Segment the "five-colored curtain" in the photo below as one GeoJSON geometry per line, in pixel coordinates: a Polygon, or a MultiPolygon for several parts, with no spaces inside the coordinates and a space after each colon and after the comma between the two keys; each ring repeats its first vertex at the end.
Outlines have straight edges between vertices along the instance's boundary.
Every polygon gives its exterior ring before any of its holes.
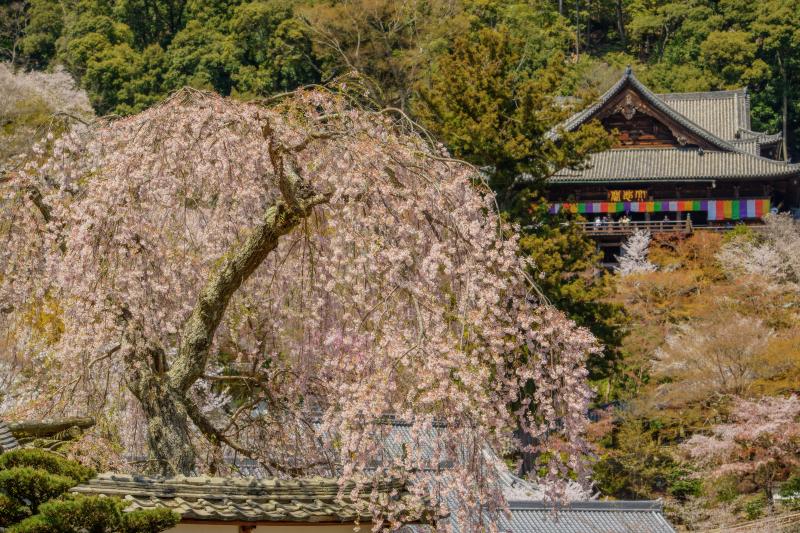
{"type": "Polygon", "coordinates": [[[549,211],[552,215],[564,209],[574,213],[587,214],[634,213],[683,212],[699,211],[708,213],[708,220],[712,221],[727,220],[736,220],[762,217],[770,211],[770,199],[736,199],[734,200],[668,200],[620,202],[589,202],[559,203],[551,204],[549,211]]]}

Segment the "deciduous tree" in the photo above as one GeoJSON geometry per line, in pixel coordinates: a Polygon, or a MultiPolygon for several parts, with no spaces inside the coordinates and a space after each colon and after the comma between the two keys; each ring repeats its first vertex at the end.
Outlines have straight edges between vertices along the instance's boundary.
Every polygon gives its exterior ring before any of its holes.
{"type": "Polygon", "coordinates": [[[120,430],[122,443],[133,453],[145,432],[153,468],[165,474],[190,473],[198,467],[227,472],[226,453],[246,454],[277,476],[319,472],[362,481],[386,474],[423,477],[414,487],[436,498],[459,497],[474,520],[502,499],[482,449],[488,445],[501,452],[513,448],[512,431],[519,426],[533,438],[535,452],[550,451],[549,473],[585,474],[582,464],[584,417],[589,396],[584,361],[595,340],[554,309],[535,303],[514,232],[497,216],[492,193],[475,183],[476,170],[429,145],[395,114],[354,109],[347,98],[318,91],[297,93],[271,108],[241,103],[187,89],[140,115],[73,132],[48,147],[49,153],[3,186],[1,227],[6,244],[0,252],[0,301],[5,312],[3,327],[13,330],[33,372],[17,389],[18,408],[45,412],[73,410],[103,414],[120,430]],[[385,456],[380,419],[389,412],[411,422],[414,443],[400,456],[385,456]],[[48,341],[35,334],[30,318],[42,315],[45,301],[55,302],[60,334],[48,341]],[[448,422],[448,432],[431,431],[435,420],[448,422]],[[455,463],[444,475],[437,469],[442,459],[455,463]]]}
{"type": "Polygon", "coordinates": [[[649,249],[651,238],[649,231],[637,229],[626,239],[622,246],[622,255],[617,257],[618,263],[616,269],[617,273],[623,276],[640,273],[654,272],[656,267],[648,258],[649,249]]]}
{"type": "Polygon", "coordinates": [[[766,397],[758,400],[736,399],[731,408],[730,422],[712,427],[710,435],[695,435],[685,443],[684,448],[691,458],[701,465],[708,467],[711,474],[716,476],[731,474],[750,477],[763,491],[771,507],[775,483],[786,477],[788,469],[800,466],[800,430],[800,400],[795,395],[787,397],[766,397]]]}

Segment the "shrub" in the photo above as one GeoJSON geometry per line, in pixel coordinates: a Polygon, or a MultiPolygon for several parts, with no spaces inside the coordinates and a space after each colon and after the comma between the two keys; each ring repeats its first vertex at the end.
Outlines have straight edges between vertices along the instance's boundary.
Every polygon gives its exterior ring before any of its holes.
{"type": "Polygon", "coordinates": [[[77,483],[71,478],[52,474],[28,467],[17,467],[11,469],[0,471],[0,490],[6,498],[6,506],[0,508],[0,525],[7,526],[17,519],[21,509],[26,513],[35,513],[39,505],[66,492],[77,483]]]}
{"type": "Polygon", "coordinates": [[[27,467],[42,470],[51,474],[68,477],[75,481],[74,485],[85,482],[92,478],[96,474],[93,470],[74,461],[68,460],[56,454],[40,449],[20,449],[0,455],[0,471],[14,468],[27,467]]]}
{"type": "Polygon", "coordinates": [[[43,504],[40,509],[40,514],[27,519],[9,529],[7,533],[71,533],[77,531],[86,531],[102,533],[156,533],[177,525],[179,517],[167,509],[161,509],[146,511],[122,512],[127,504],[119,499],[94,496],[82,496],[78,495],[43,504]]]}
{"type": "Polygon", "coordinates": [[[128,503],[116,498],[66,494],[69,489],[94,477],[94,470],[47,451],[36,449],[22,449],[0,455],[0,528],[7,527],[8,533],[71,533],[82,531],[97,533],[157,533],[173,526],[179,521],[179,516],[166,509],[146,511],[123,512],[128,503]]]}
{"type": "Polygon", "coordinates": [[[691,496],[699,496],[702,492],[702,482],[700,479],[685,477],[682,474],[680,478],[670,481],[667,491],[672,496],[680,500],[685,500],[691,496]]]}
{"type": "Polygon", "coordinates": [[[763,493],[754,496],[745,502],[743,510],[748,520],[754,520],[763,516],[767,503],[763,493]]]}

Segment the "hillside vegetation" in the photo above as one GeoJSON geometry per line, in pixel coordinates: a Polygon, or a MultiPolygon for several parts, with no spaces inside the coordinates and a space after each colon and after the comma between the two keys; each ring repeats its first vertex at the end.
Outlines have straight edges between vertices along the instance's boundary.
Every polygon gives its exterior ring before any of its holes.
{"type": "MultiPolygon", "coordinates": [[[[615,274],[602,271],[596,247],[570,222],[569,215],[547,218],[541,199],[544,179],[559,167],[579,165],[588,153],[610,146],[609,136],[595,123],[567,135],[557,144],[542,137],[546,131],[614,83],[628,64],[657,93],[749,88],[755,129],[784,132],[787,159],[800,151],[800,0],[582,0],[577,2],[476,0],[255,0],[26,0],[0,4],[0,130],[0,182],[48,132],[58,137],[65,126],[105,115],[130,115],[148,108],[186,85],[239,99],[272,102],[276,96],[304,85],[331,85],[367,109],[390,108],[445,146],[449,153],[482,169],[494,190],[503,214],[520,231],[520,250],[532,260],[531,275],[546,298],[595,335],[605,348],[589,359],[590,376],[596,392],[591,436],[597,452],[593,478],[602,495],[614,498],[665,498],[674,523],[694,529],[756,518],[782,511],[771,504],[773,494],[800,492],[800,474],[796,401],[800,380],[800,232],[786,217],[772,217],[762,230],[739,228],[726,234],[699,231],[688,238],[641,237],[629,245],[640,257],[615,274]]],[[[16,357],[7,338],[0,341],[0,396],[15,377],[6,363],[16,357]]],[[[60,335],[57,305],[32,318],[44,337],[60,335]]]]}
{"type": "Polygon", "coordinates": [[[798,412],[794,404],[800,381],[800,268],[800,227],[784,215],[769,217],[766,226],[755,230],[742,226],[727,234],[699,231],[687,239],[657,238],[651,243],[649,257],[656,270],[633,272],[615,276],[616,288],[611,300],[625,307],[630,319],[622,345],[623,369],[616,377],[621,392],[617,402],[602,412],[594,430],[601,457],[595,468],[595,479],[603,493],[622,498],[664,498],[671,502],[670,511],[675,522],[688,525],[730,523],[740,519],[752,519],[770,511],[770,498],[784,486],[790,493],[797,484],[800,437],[794,423],[798,412]],[[736,443],[747,443],[745,458],[732,453],[713,456],[723,448],[723,441],[738,424],[755,434],[737,437],[736,443]],[[785,407],[789,413],[782,421],[769,420],[785,407]],[[757,425],[772,423],[759,435],[757,425]],[[764,411],[752,421],[746,415],[764,411]]]}

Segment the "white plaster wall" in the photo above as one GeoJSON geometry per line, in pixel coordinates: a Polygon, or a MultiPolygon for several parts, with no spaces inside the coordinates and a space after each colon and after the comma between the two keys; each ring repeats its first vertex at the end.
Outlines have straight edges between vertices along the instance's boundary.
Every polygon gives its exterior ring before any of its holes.
{"type": "MultiPolygon", "coordinates": [[[[319,525],[299,524],[295,525],[287,524],[281,524],[279,525],[257,525],[254,531],[264,533],[354,533],[354,525],[319,525]]],[[[207,525],[193,523],[195,524],[179,524],[174,528],[167,530],[167,533],[239,533],[239,525],[207,525]]],[[[362,524],[360,532],[366,532],[371,531],[370,524],[362,524]]]]}

